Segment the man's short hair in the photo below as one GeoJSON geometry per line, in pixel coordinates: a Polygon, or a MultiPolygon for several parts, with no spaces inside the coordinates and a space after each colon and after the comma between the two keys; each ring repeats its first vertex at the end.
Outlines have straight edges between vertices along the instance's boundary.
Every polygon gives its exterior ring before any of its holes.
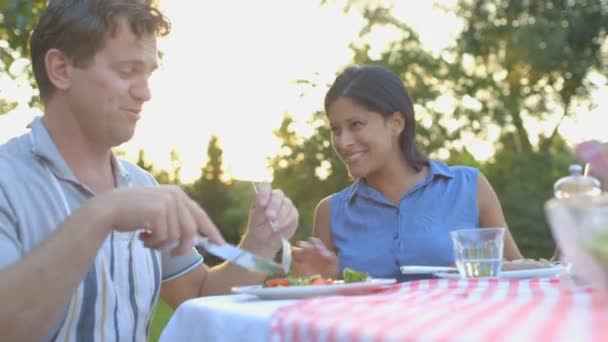
{"type": "Polygon", "coordinates": [[[41,100],[46,101],[56,88],[49,80],[45,63],[45,55],[49,50],[54,48],[60,50],[77,66],[86,67],[96,53],[103,47],[107,37],[113,35],[116,31],[118,19],[125,19],[134,34],[138,36],[147,35],[163,36],[169,33],[171,26],[168,20],[155,5],[156,1],[148,0],[50,0],[46,9],[41,15],[37,25],[33,31],[30,41],[30,50],[34,76],[39,88],[41,100]]]}

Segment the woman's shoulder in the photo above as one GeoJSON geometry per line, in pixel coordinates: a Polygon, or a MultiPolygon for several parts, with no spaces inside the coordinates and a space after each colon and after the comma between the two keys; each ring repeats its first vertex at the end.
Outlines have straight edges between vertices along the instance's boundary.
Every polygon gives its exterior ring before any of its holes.
{"type": "Polygon", "coordinates": [[[357,191],[359,184],[359,179],[348,186],[342,189],[327,196],[320,200],[317,206],[317,210],[320,208],[328,209],[331,208],[334,210],[338,208],[343,206],[356,196],[357,191]]]}
{"type": "Polygon", "coordinates": [[[328,196],[324,199],[321,201],[342,201],[350,199],[354,195],[355,195],[359,186],[360,180],[356,180],[356,181],[341,190],[334,193],[328,196]]]}
{"type": "Polygon", "coordinates": [[[449,165],[444,162],[436,160],[431,160],[430,162],[431,168],[436,172],[444,174],[453,178],[461,178],[474,179],[476,180],[481,171],[477,168],[472,166],[462,165],[449,165]]]}

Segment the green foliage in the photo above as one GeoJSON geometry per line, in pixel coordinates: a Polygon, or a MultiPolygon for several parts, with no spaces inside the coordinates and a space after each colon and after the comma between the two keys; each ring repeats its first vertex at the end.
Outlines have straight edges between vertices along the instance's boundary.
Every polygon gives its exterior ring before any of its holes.
{"type": "Polygon", "coordinates": [[[12,110],[16,107],[16,103],[8,102],[7,100],[0,98],[0,114],[3,114],[8,112],[12,110]]]}
{"type": "MultiPolygon", "coordinates": [[[[200,178],[190,185],[185,185],[184,188],[188,195],[204,209],[228,242],[235,244],[239,242],[242,235],[247,225],[248,211],[248,207],[252,197],[253,190],[250,184],[238,184],[231,181],[225,181],[223,173],[223,151],[219,144],[219,140],[217,136],[212,136],[208,144],[207,153],[207,162],[202,169],[200,178]]],[[[221,261],[210,255],[205,255],[208,264],[215,264],[221,261]]]]}
{"type": "Polygon", "coordinates": [[[543,121],[558,113],[562,118],[571,114],[573,103],[588,101],[593,86],[585,80],[591,72],[606,73],[605,57],[600,48],[605,43],[608,24],[608,1],[578,1],[462,0],[455,12],[464,19],[465,25],[455,50],[458,62],[462,65],[467,76],[453,88],[461,98],[471,94],[482,106],[473,110],[461,104],[456,107],[455,115],[474,117],[481,113],[504,130],[493,161],[482,167],[501,199],[507,220],[516,240],[525,255],[533,257],[547,257],[551,255],[553,244],[543,211],[544,202],[553,195],[552,188],[553,182],[566,174],[568,165],[576,161],[555,129],[547,135],[541,135],[539,145],[534,148],[523,121],[530,117],[543,121]]]}
{"type": "MultiPolygon", "coordinates": [[[[136,164],[143,169],[151,173],[158,183],[163,184],[180,184],[179,174],[179,170],[172,169],[174,170],[172,171],[173,177],[167,170],[157,170],[154,165],[146,161],[145,154],[144,150],[140,150],[138,154],[138,159],[136,164]]],[[[172,151],[172,159],[178,155],[172,151]]]]}
{"type": "MultiPolygon", "coordinates": [[[[477,166],[486,174],[501,199],[508,223],[523,253],[530,257],[549,257],[554,245],[543,213],[543,204],[552,194],[553,182],[567,173],[567,166],[575,160],[556,130],[539,137],[539,146],[533,147],[524,123],[525,118],[547,119],[557,111],[569,116],[573,100],[585,101],[592,87],[584,80],[591,71],[605,71],[600,48],[606,36],[606,1],[590,3],[586,1],[551,1],[545,2],[472,0],[460,2],[456,11],[465,21],[465,28],[456,47],[437,56],[425,51],[415,32],[405,24],[395,19],[388,8],[365,6],[362,13],[369,23],[361,30],[362,39],[377,27],[392,27],[401,33],[400,38],[390,44],[386,50],[372,56],[370,44],[352,43],[355,64],[373,63],[388,67],[404,80],[416,105],[418,128],[418,142],[423,150],[432,156],[441,149],[449,151],[448,163],[477,166]],[[468,151],[459,146],[458,139],[466,134],[484,138],[489,124],[503,128],[495,157],[486,163],[477,162],[468,151]],[[436,101],[443,95],[452,96],[453,111],[442,111],[436,101]],[[450,119],[458,122],[455,127],[449,124],[450,119]]],[[[276,135],[283,141],[282,152],[271,161],[274,172],[274,184],[284,190],[299,207],[302,223],[298,238],[308,236],[315,204],[322,198],[348,185],[346,170],[329,145],[329,134],[321,113],[315,113],[311,122],[315,132],[309,137],[299,137],[290,129],[291,119],[286,117],[276,135]],[[326,163],[329,176],[325,179],[315,172],[326,163]]]]}
{"type": "MultiPolygon", "coordinates": [[[[29,40],[30,34],[42,11],[46,6],[46,0],[0,0],[0,74],[4,74],[14,78],[21,75],[14,75],[9,72],[13,64],[21,58],[25,58],[29,56],[29,40]]],[[[15,104],[6,102],[6,100],[0,99],[0,115],[6,113],[14,108],[15,104]]],[[[30,68],[25,68],[24,72],[28,73],[28,77],[33,85],[34,83],[33,76],[30,68]]],[[[37,97],[31,100],[32,105],[37,105],[37,97]]]]}
{"type": "MultiPolygon", "coordinates": [[[[160,184],[174,184],[180,186],[200,207],[204,209],[210,218],[216,225],[227,241],[234,244],[238,243],[247,226],[249,209],[253,199],[254,192],[250,183],[230,180],[224,180],[223,167],[223,152],[220,146],[218,137],[214,136],[209,141],[207,152],[207,163],[201,168],[201,176],[191,184],[183,184],[180,177],[181,163],[177,151],[171,151],[172,169],[168,170],[157,169],[154,165],[146,160],[144,151],[140,150],[136,164],[153,175],[160,184]]],[[[205,255],[206,263],[210,265],[214,265],[222,261],[212,255],[205,255]]]]}
{"type": "MultiPolygon", "coordinates": [[[[515,127],[517,135],[513,147],[530,152],[533,148],[523,121],[528,117],[544,120],[558,113],[563,117],[571,115],[573,101],[585,102],[589,100],[589,95],[594,86],[585,80],[590,72],[606,73],[606,63],[601,48],[606,40],[608,21],[608,1],[588,0],[565,1],[559,0],[537,1],[513,0],[460,0],[455,12],[465,21],[465,27],[458,41],[457,54],[459,63],[470,65],[466,70],[471,79],[486,79],[490,82],[462,82],[456,90],[462,96],[471,95],[482,103],[481,112],[491,116],[498,125],[515,127]]],[[[557,134],[557,126],[545,141],[547,147],[557,134]]],[[[458,111],[465,115],[472,115],[470,109],[459,106],[458,111]]]]}
{"type": "Polygon", "coordinates": [[[201,177],[192,184],[185,187],[186,191],[190,196],[194,200],[203,208],[218,227],[225,235],[226,239],[233,242],[239,239],[241,231],[238,229],[234,229],[226,222],[225,211],[232,206],[232,200],[229,193],[232,184],[223,182],[223,172],[222,168],[223,158],[223,152],[219,146],[219,139],[214,135],[209,142],[207,150],[208,161],[202,169],[201,177]]]}
{"type": "Polygon", "coordinates": [[[153,317],[150,327],[150,332],[149,341],[154,342],[158,341],[163,330],[170,319],[174,311],[164,301],[160,300],[159,301],[153,317]]]}
{"type": "Polygon", "coordinates": [[[0,59],[8,65],[14,60],[14,56],[8,52],[13,51],[20,56],[28,56],[28,50],[29,36],[42,11],[46,6],[46,0],[0,0],[0,41],[5,41],[11,50],[0,50],[0,59]]]}
{"type": "Polygon", "coordinates": [[[273,170],[273,186],[282,189],[292,200],[300,213],[300,222],[298,230],[292,240],[298,240],[308,238],[311,234],[313,215],[317,203],[323,198],[345,187],[351,182],[345,167],[331,147],[329,127],[325,120],[325,114],[317,111],[309,123],[315,128],[313,134],[307,138],[299,136],[294,132],[291,126],[293,120],[290,116],[285,117],[280,128],[274,133],[282,142],[282,147],[278,155],[270,160],[270,165],[273,170]]]}
{"type": "MultiPolygon", "coordinates": [[[[448,163],[477,166],[486,174],[501,199],[508,222],[520,247],[527,256],[549,256],[552,244],[542,209],[543,201],[552,196],[552,183],[566,173],[567,167],[574,159],[555,127],[553,131],[539,137],[539,144],[534,146],[524,123],[530,118],[542,121],[558,114],[564,117],[572,114],[574,104],[589,103],[589,95],[595,86],[587,81],[591,72],[606,74],[608,65],[601,47],[606,44],[608,21],[608,0],[540,1],[514,0],[460,0],[453,10],[464,22],[464,28],[454,46],[438,55],[428,52],[414,30],[393,16],[390,8],[381,7],[381,1],[339,0],[319,0],[320,4],[342,2],[345,12],[360,11],[368,22],[360,31],[360,39],[350,45],[354,53],[353,64],[374,63],[389,67],[405,81],[416,106],[418,142],[422,150],[434,157],[442,149],[449,151],[448,163]],[[502,129],[494,158],[484,163],[477,162],[467,149],[459,146],[459,139],[465,134],[483,138],[492,124],[502,129]],[[372,54],[372,46],[364,42],[366,37],[379,27],[396,29],[400,36],[378,54],[372,54]],[[442,108],[440,99],[444,96],[452,97],[451,109],[442,108]]],[[[293,240],[308,238],[314,211],[318,201],[352,183],[342,162],[333,151],[324,112],[312,114],[313,135],[306,137],[298,136],[291,127],[293,120],[287,115],[275,134],[283,142],[280,153],[270,159],[275,187],[282,188],[300,210],[300,228],[293,240]]],[[[202,168],[201,177],[192,184],[182,184],[180,177],[181,164],[176,150],[171,153],[171,171],[159,170],[145,160],[144,152],[140,151],[138,165],[152,173],[161,184],[179,184],[201,205],[230,241],[236,243],[244,230],[253,194],[250,183],[224,180],[222,172],[222,152],[216,136],[208,143],[208,163],[202,168]]],[[[47,0],[0,0],[0,74],[7,74],[16,60],[28,56],[28,39],[33,26],[47,0]]],[[[15,105],[0,98],[0,114],[9,111],[15,105]]]]}
{"type": "Polygon", "coordinates": [[[368,8],[363,11],[363,15],[366,19],[367,23],[360,32],[362,38],[373,32],[377,26],[386,26],[398,30],[401,34],[400,38],[390,43],[387,49],[382,52],[377,56],[370,55],[372,47],[367,44],[350,44],[354,54],[353,64],[377,64],[388,68],[398,75],[404,80],[415,106],[417,124],[417,142],[425,152],[431,154],[442,148],[450,148],[450,141],[456,141],[460,136],[460,130],[448,130],[443,122],[447,115],[436,103],[437,99],[448,90],[451,80],[460,78],[459,69],[449,63],[441,56],[437,57],[426,51],[416,32],[411,29],[407,24],[400,22],[392,15],[390,9],[382,7],[368,8]]]}
{"type": "Polygon", "coordinates": [[[254,191],[250,182],[246,181],[235,181],[237,180],[231,182],[228,194],[228,200],[229,206],[224,208],[222,219],[223,221],[222,231],[228,236],[231,242],[238,243],[241,236],[246,230],[249,211],[254,200],[254,191]]]}
{"type": "MultiPolygon", "coordinates": [[[[561,139],[557,138],[549,151],[527,152],[520,152],[513,149],[503,148],[496,154],[494,162],[485,164],[482,170],[493,186],[501,201],[507,221],[515,239],[525,257],[548,258],[552,255],[554,244],[544,213],[544,203],[553,196],[553,183],[558,179],[568,174],[568,166],[576,161],[561,139]]],[[[511,145],[517,137],[513,134],[506,134],[501,141],[506,145],[511,145]]]]}

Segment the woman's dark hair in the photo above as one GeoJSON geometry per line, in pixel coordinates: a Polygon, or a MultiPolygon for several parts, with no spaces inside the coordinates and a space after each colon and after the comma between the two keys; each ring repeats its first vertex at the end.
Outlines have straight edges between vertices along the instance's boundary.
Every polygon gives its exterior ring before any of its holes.
{"type": "Polygon", "coordinates": [[[390,117],[393,113],[398,112],[405,118],[406,125],[399,138],[401,148],[408,163],[417,172],[421,170],[423,166],[428,165],[428,158],[417,149],[415,138],[415,115],[412,102],[406,87],[401,79],[391,71],[382,67],[373,65],[364,65],[348,67],[338,76],[325,96],[324,106],[327,114],[331,105],[340,98],[348,98],[368,110],[379,113],[386,118],[390,117]]]}
{"type": "Polygon", "coordinates": [[[170,32],[170,23],[155,6],[154,1],[148,0],[50,0],[47,7],[42,14],[30,38],[30,51],[34,76],[39,88],[41,100],[45,101],[52,94],[55,89],[48,76],[45,64],[45,55],[52,48],[58,49],[71,59],[76,66],[85,67],[103,46],[107,38],[115,33],[118,19],[125,19],[134,34],[139,37],[150,34],[162,37],[170,32]]]}

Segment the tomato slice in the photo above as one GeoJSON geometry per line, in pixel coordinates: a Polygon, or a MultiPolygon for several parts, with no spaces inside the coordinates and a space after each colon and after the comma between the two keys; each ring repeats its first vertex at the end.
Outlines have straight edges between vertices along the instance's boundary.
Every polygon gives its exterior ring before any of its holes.
{"type": "Polygon", "coordinates": [[[268,287],[274,287],[285,286],[289,286],[289,280],[286,278],[273,278],[265,281],[265,286],[268,287]]]}
{"type": "Polygon", "coordinates": [[[311,285],[326,285],[333,284],[333,280],[329,278],[325,278],[319,277],[320,278],[313,279],[311,283],[311,285]]]}

